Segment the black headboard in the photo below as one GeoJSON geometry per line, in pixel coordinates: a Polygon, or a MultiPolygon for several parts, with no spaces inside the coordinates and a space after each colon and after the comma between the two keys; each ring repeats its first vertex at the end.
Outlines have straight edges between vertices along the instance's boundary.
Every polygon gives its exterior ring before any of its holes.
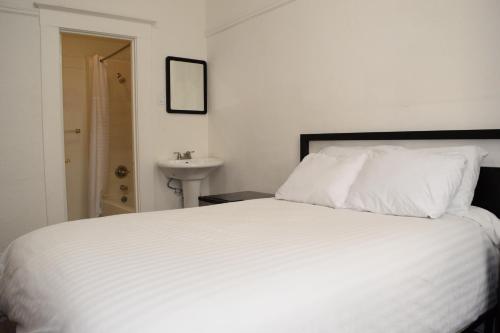
{"type": "MultiPolygon", "coordinates": [[[[489,129],[485,130],[458,130],[436,131],[417,131],[395,132],[375,132],[353,133],[333,133],[311,134],[300,134],[300,161],[309,153],[309,145],[311,141],[363,141],[368,140],[381,141],[396,140],[400,141],[405,140],[491,140],[493,139],[500,140],[500,129],[489,129]]],[[[500,218],[500,167],[482,167],[477,187],[476,187],[473,205],[487,209],[500,218]]]]}

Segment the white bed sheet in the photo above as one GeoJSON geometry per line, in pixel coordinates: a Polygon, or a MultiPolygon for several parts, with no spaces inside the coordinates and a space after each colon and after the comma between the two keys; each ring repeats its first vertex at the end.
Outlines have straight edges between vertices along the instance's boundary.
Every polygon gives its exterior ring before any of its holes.
{"type": "Polygon", "coordinates": [[[458,332],[495,304],[498,252],[492,241],[491,231],[470,219],[447,216],[435,220],[387,216],[266,199],[192,209],[125,215],[60,224],[35,231],[13,242],[0,260],[0,310],[19,324],[18,332],[66,332],[70,333],[125,332],[260,332],[284,333],[325,332],[458,332]]]}

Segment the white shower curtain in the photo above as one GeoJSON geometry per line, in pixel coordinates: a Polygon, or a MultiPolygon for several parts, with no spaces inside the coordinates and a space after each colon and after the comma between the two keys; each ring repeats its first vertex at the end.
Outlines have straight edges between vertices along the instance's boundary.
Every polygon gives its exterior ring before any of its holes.
{"type": "Polygon", "coordinates": [[[109,146],[109,114],[108,85],[106,68],[105,64],[100,62],[98,54],[88,58],[89,69],[90,93],[90,115],[89,162],[89,191],[88,195],[89,213],[89,217],[98,217],[101,213],[101,198],[107,182],[109,146]]]}

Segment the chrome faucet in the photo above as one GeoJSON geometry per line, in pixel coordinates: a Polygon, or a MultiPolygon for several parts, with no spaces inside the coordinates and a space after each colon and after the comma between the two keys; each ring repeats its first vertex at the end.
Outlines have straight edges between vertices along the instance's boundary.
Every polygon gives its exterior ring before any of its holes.
{"type": "Polygon", "coordinates": [[[187,151],[183,154],[182,159],[192,159],[192,153],[196,152],[194,151],[187,151]]]}
{"type": "Polygon", "coordinates": [[[174,152],[175,155],[177,160],[181,160],[192,159],[192,153],[196,152],[194,151],[186,151],[186,152],[182,154],[179,152],[174,152]]]}

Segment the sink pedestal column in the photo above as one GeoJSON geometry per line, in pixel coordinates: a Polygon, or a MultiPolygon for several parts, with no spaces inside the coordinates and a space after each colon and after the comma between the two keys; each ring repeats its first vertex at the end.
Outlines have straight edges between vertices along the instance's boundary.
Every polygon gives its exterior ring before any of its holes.
{"type": "Polygon", "coordinates": [[[198,207],[199,205],[199,201],[198,199],[200,195],[201,180],[183,180],[182,182],[183,200],[183,207],[185,208],[198,207]]]}

